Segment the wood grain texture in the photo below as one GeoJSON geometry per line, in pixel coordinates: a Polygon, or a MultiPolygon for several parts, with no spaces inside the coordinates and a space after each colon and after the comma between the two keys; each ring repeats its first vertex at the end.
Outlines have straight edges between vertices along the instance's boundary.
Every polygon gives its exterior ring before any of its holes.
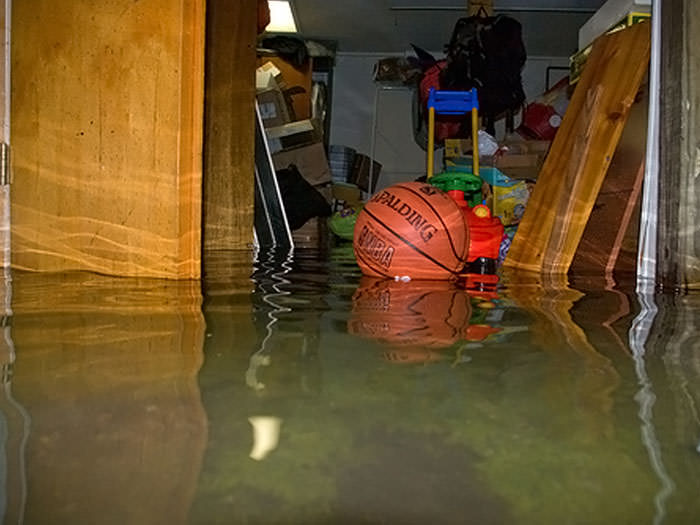
{"type": "MultiPolygon", "coordinates": [[[[8,20],[6,18],[6,9],[8,0],[0,0],[0,142],[9,143],[9,137],[7,136],[9,128],[9,116],[7,111],[10,94],[6,79],[8,73],[7,68],[9,65],[9,49],[7,45],[9,41],[7,33],[8,20]]],[[[10,262],[9,252],[10,242],[10,226],[9,221],[10,213],[10,200],[9,187],[0,187],[0,268],[9,268],[10,262]]]]}
{"type": "Polygon", "coordinates": [[[112,275],[193,278],[199,277],[201,214],[201,157],[203,104],[204,0],[134,2],[129,0],[77,0],[66,3],[39,0],[13,4],[12,89],[12,113],[14,176],[12,195],[12,256],[14,268],[43,271],[86,270],[112,275]]]}
{"type": "Polygon", "coordinates": [[[205,115],[203,242],[204,250],[248,249],[253,242],[254,200],[254,121],[257,8],[256,0],[212,0],[207,3],[207,49],[205,115]]]}
{"type": "Polygon", "coordinates": [[[577,275],[586,274],[604,275],[612,278],[615,273],[631,275],[636,274],[636,260],[641,191],[644,173],[648,111],[648,96],[643,88],[632,107],[623,132],[582,236],[571,265],[571,272],[577,275]]]}
{"type": "Polygon", "coordinates": [[[532,271],[565,274],[568,270],[611,160],[631,106],[648,66],[650,50],[649,23],[641,23],[619,32],[599,38],[595,44],[540,174],[534,191],[505,261],[504,266],[532,271]]]}
{"type": "MultiPolygon", "coordinates": [[[[203,362],[205,330],[199,281],[109,277],[82,272],[63,274],[15,272],[13,285],[14,309],[12,332],[16,354],[11,387],[15,398],[31,419],[31,429],[22,453],[33,471],[28,480],[25,522],[43,521],[49,515],[53,521],[67,523],[186,523],[195,493],[208,436],[207,417],[201,402],[198,374],[203,362]]],[[[3,412],[9,415],[8,445],[11,458],[19,457],[19,449],[11,448],[22,436],[22,422],[14,408],[3,406],[3,412]]],[[[18,509],[23,509],[11,493],[4,518],[19,522],[18,509]]],[[[7,476],[18,484],[17,463],[10,461],[7,476]]]]}
{"type": "Polygon", "coordinates": [[[700,135],[700,57],[697,52],[700,41],[700,2],[687,0],[670,0],[663,3],[661,26],[661,75],[659,176],[660,180],[659,201],[657,267],[658,283],[667,290],[690,289],[700,289],[700,222],[697,217],[700,206],[700,152],[697,145],[700,135]]]}

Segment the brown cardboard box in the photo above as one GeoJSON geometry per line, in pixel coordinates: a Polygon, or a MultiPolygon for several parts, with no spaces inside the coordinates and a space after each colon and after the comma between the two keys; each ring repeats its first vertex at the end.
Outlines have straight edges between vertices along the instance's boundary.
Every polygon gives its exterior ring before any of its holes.
{"type": "Polygon", "coordinates": [[[497,157],[492,161],[492,165],[496,167],[509,177],[516,179],[527,179],[536,180],[538,176],[544,160],[544,155],[540,154],[513,154],[507,153],[497,157]]]}
{"type": "Polygon", "coordinates": [[[322,143],[317,142],[304,146],[282,150],[272,155],[273,163],[276,170],[285,168],[292,164],[296,165],[299,171],[306,180],[314,186],[331,182],[332,177],[329,165],[324,148],[322,143]]]}
{"type": "MultiPolygon", "coordinates": [[[[495,167],[509,177],[517,179],[529,179],[536,180],[550,146],[550,141],[536,140],[520,140],[512,139],[504,141],[503,146],[507,149],[495,156],[480,156],[480,165],[495,167]]],[[[472,143],[470,139],[445,139],[445,164],[448,168],[466,165],[471,166],[471,158],[472,143]]]]}
{"type": "Polygon", "coordinates": [[[291,96],[292,102],[293,120],[301,120],[311,118],[312,65],[312,60],[310,57],[304,65],[298,68],[297,67],[278,56],[265,56],[258,58],[258,66],[262,66],[269,62],[279,70],[281,74],[276,78],[283,92],[297,88],[301,88],[302,92],[291,96]]]}
{"type": "Polygon", "coordinates": [[[283,93],[274,87],[263,91],[259,91],[256,96],[260,112],[264,127],[277,127],[291,122],[288,108],[283,93]]]}
{"type": "Polygon", "coordinates": [[[276,153],[285,149],[298,147],[318,142],[322,140],[322,129],[317,121],[307,119],[302,121],[297,121],[275,127],[266,128],[266,134],[268,141],[268,146],[272,154],[276,153]]]}
{"type": "Polygon", "coordinates": [[[444,154],[445,158],[451,158],[471,156],[472,150],[472,139],[444,139],[444,154]]]}
{"type": "Polygon", "coordinates": [[[261,90],[272,88],[279,88],[279,83],[283,81],[281,75],[281,71],[270,62],[266,62],[256,69],[256,89],[261,90]]]}

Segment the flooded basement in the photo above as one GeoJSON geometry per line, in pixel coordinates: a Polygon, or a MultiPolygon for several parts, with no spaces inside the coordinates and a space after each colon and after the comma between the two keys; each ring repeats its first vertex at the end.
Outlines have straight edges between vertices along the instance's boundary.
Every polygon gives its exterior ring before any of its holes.
{"type": "Polygon", "coordinates": [[[498,285],[477,280],[462,288],[447,283],[378,281],[362,277],[347,246],[334,248],[329,256],[306,251],[287,257],[266,256],[253,263],[245,253],[209,256],[203,283],[113,278],[89,274],[15,274],[5,287],[12,304],[6,311],[2,344],[3,390],[0,400],[0,510],[5,523],[75,523],[408,524],[573,524],[610,523],[689,524],[700,517],[700,295],[637,296],[631,286],[590,278],[555,284],[503,274],[498,285]]]}

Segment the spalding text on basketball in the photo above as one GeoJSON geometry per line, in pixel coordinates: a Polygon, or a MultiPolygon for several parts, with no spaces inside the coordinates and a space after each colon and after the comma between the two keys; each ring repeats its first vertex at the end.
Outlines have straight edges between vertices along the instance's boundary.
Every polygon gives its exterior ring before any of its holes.
{"type": "Polygon", "coordinates": [[[370,201],[379,203],[387,206],[395,211],[400,215],[417,231],[424,242],[428,242],[437,230],[435,226],[429,223],[426,218],[416,211],[408,204],[402,201],[400,198],[388,191],[383,191],[373,197],[370,201]]]}
{"type": "Polygon", "coordinates": [[[389,268],[395,251],[394,247],[388,244],[382,239],[377,236],[372,230],[365,225],[362,230],[358,239],[357,247],[362,250],[377,263],[385,268],[389,268]]]}

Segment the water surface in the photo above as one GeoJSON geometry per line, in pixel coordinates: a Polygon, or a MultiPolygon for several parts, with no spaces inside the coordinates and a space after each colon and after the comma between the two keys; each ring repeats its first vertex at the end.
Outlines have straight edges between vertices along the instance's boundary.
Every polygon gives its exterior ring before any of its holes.
{"type": "Polygon", "coordinates": [[[1,400],[0,509],[6,523],[416,523],[694,523],[700,515],[700,335],[700,296],[637,297],[630,286],[589,277],[551,284],[520,276],[502,275],[498,284],[471,282],[468,289],[444,283],[376,281],[361,276],[346,245],[326,254],[299,252],[292,257],[235,253],[208,255],[203,283],[111,278],[87,274],[17,274],[5,285],[13,300],[6,312],[1,356],[5,365],[1,400]]]}

